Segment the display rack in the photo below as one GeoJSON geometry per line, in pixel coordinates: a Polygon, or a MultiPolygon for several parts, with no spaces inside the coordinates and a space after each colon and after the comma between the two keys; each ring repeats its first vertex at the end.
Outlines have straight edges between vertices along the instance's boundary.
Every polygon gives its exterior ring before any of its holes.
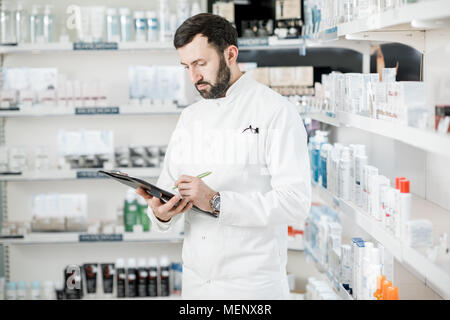
{"type": "Polygon", "coordinates": [[[411,46],[423,53],[425,50],[425,34],[420,31],[442,28],[442,24],[436,21],[450,17],[450,2],[445,0],[435,0],[431,1],[423,1],[404,5],[398,8],[390,9],[378,14],[374,14],[369,17],[339,24],[334,27],[309,35],[308,38],[318,41],[326,41],[339,39],[381,41],[402,43],[411,46]]]}
{"type": "MultiPolygon", "coordinates": [[[[386,231],[382,224],[366,214],[364,211],[348,201],[345,201],[331,194],[329,191],[318,185],[314,185],[313,190],[326,204],[343,214],[373,238],[380,243],[390,251],[397,261],[401,263],[416,274],[426,285],[430,287],[445,299],[450,299],[450,271],[443,270],[443,267],[436,264],[431,261],[424,255],[415,249],[404,244],[398,239],[386,231]]],[[[419,218],[420,215],[434,221],[439,220],[438,216],[446,215],[445,210],[425,200],[413,195],[412,202],[412,216],[419,218]],[[431,206],[434,210],[427,209],[425,212],[423,208],[431,206]]]]}

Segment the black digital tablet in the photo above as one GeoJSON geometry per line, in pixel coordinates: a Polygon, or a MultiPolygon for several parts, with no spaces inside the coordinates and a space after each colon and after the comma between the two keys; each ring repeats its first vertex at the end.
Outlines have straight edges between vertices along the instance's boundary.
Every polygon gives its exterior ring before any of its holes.
{"type": "MultiPolygon", "coordinates": [[[[115,180],[132,188],[136,189],[140,187],[146,191],[150,195],[154,197],[158,198],[164,203],[170,200],[175,195],[152,184],[139,178],[131,176],[123,172],[115,171],[109,171],[99,170],[98,172],[107,176],[115,180]]],[[[213,213],[201,209],[193,205],[192,210],[196,212],[203,213],[207,214],[213,217],[217,217],[213,213]]]]}

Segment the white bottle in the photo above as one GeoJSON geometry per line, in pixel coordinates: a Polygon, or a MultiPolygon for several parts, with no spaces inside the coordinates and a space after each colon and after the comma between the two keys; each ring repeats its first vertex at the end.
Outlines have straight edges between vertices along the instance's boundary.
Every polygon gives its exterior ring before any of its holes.
{"type": "Polygon", "coordinates": [[[25,282],[23,281],[19,281],[18,283],[17,281],[16,298],[18,300],[25,300],[27,295],[27,286],[25,282]]]}
{"type": "Polygon", "coordinates": [[[196,1],[192,3],[191,11],[190,15],[193,16],[198,14],[202,12],[200,7],[200,3],[199,5],[198,1],[196,1]]]}
{"type": "Polygon", "coordinates": [[[48,300],[55,300],[55,292],[54,285],[52,281],[45,281],[44,286],[43,295],[43,299],[48,300]]]}
{"type": "Polygon", "coordinates": [[[411,201],[410,184],[410,180],[402,180],[398,183],[400,183],[400,221],[401,225],[400,230],[401,238],[404,243],[408,242],[406,238],[407,232],[406,228],[411,216],[411,201]]]}
{"type": "Polygon", "coordinates": [[[151,42],[155,42],[158,41],[159,35],[159,25],[157,17],[155,11],[147,11],[146,13],[148,29],[147,27],[147,41],[151,42]]]}
{"type": "Polygon", "coordinates": [[[368,157],[364,155],[356,155],[355,160],[355,202],[357,206],[362,207],[363,205],[363,185],[362,187],[363,179],[363,170],[364,166],[366,166],[368,161],[368,157]]]}
{"type": "Polygon", "coordinates": [[[6,299],[9,300],[16,300],[16,287],[17,287],[15,282],[9,282],[7,283],[6,292],[6,299]]]}
{"type": "Polygon", "coordinates": [[[351,163],[350,148],[346,147],[342,149],[341,156],[339,163],[338,180],[339,178],[339,191],[338,195],[342,200],[346,201],[350,201],[351,187],[351,163]]]}

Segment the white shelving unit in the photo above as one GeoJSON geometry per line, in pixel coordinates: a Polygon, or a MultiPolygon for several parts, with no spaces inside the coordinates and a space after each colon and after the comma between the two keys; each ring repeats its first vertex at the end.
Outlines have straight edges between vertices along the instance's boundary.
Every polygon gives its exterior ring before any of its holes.
{"type": "MultiPolygon", "coordinates": [[[[361,143],[370,149],[369,163],[380,168],[391,179],[399,175],[409,177],[418,195],[413,195],[412,206],[412,219],[427,219],[432,221],[434,227],[435,245],[439,234],[450,232],[450,202],[448,202],[448,185],[450,174],[446,167],[450,156],[450,135],[440,134],[431,130],[425,130],[404,126],[391,122],[342,112],[332,113],[310,111],[303,116],[331,125],[333,139],[344,144],[361,143]]],[[[395,42],[405,44],[416,49],[422,54],[421,77],[428,83],[427,94],[430,98],[427,104],[431,110],[437,103],[433,89],[438,86],[440,81],[450,74],[449,56],[450,40],[450,1],[442,0],[431,0],[408,4],[361,19],[339,24],[334,27],[309,35],[310,41],[328,44],[345,40],[357,43],[377,44],[395,42]]],[[[433,293],[410,295],[409,291],[406,295],[421,299],[426,296],[437,298],[450,299],[450,262],[441,261],[432,262],[423,252],[405,245],[384,229],[383,225],[368,215],[352,203],[338,198],[317,185],[312,189],[325,203],[340,212],[349,224],[342,232],[352,234],[355,225],[381,244],[392,253],[398,263],[414,276],[402,279],[409,290],[431,288],[433,293]]],[[[363,73],[370,72],[369,58],[365,57],[363,63],[363,73]]]]}
{"type": "Polygon", "coordinates": [[[337,112],[334,117],[322,112],[304,114],[304,116],[318,121],[332,125],[337,127],[344,126],[360,129],[365,131],[397,140],[423,150],[439,154],[446,156],[450,156],[450,136],[429,130],[423,130],[411,127],[399,125],[397,123],[384,120],[375,119],[345,112],[337,112]]]}
{"type": "MultiPolygon", "coordinates": [[[[404,244],[387,231],[380,222],[367,215],[364,211],[348,201],[345,201],[333,195],[327,190],[320,186],[316,185],[313,189],[325,203],[342,213],[373,238],[380,243],[390,251],[397,261],[403,264],[414,272],[423,281],[445,299],[450,299],[450,267],[446,271],[443,266],[438,265],[429,260],[426,256],[417,250],[404,244]]],[[[421,214],[429,219],[444,214],[444,210],[429,202],[417,197],[413,197],[412,206],[412,216],[419,218],[421,214]],[[422,211],[425,206],[431,206],[435,210],[422,211]]],[[[439,225],[435,226],[439,229],[439,225]]]]}
{"type": "Polygon", "coordinates": [[[391,9],[369,17],[339,24],[332,28],[310,35],[311,39],[317,41],[324,41],[339,39],[380,41],[404,43],[413,47],[424,53],[425,43],[425,35],[419,31],[442,28],[442,24],[438,20],[446,19],[450,17],[450,3],[445,0],[429,0],[405,5],[399,8],[391,9]]]}

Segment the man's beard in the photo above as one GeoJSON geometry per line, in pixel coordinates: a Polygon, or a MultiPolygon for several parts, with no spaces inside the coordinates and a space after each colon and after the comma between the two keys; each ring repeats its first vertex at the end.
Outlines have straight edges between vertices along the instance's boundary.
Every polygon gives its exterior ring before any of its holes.
{"type": "Polygon", "coordinates": [[[208,99],[216,99],[224,96],[225,92],[229,88],[229,84],[231,76],[231,72],[228,66],[226,65],[225,58],[221,54],[218,73],[216,78],[215,85],[205,81],[198,81],[195,86],[197,90],[203,98],[208,99]],[[206,84],[211,86],[210,91],[204,90],[199,90],[197,86],[201,84],[206,84]]]}

